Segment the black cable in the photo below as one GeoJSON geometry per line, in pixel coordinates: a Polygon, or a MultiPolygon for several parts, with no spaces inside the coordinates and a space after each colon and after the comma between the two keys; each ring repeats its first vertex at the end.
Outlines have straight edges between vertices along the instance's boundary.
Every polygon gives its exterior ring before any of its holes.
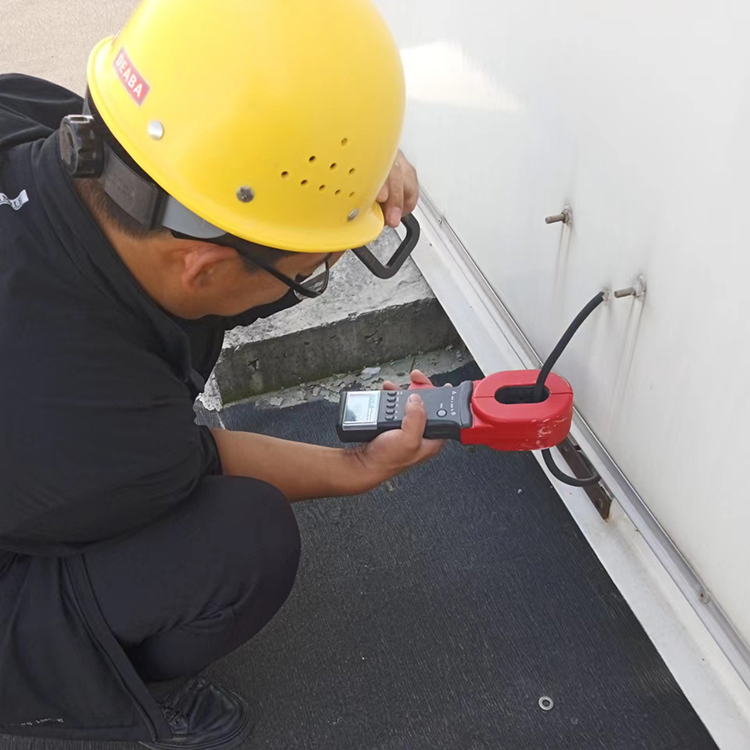
{"type": "MultiPolygon", "coordinates": [[[[548,375],[578,329],[589,316],[604,300],[604,292],[599,292],[581,311],[565,332],[543,365],[536,382],[533,397],[533,402],[541,402],[543,399],[546,381],[548,375]]],[[[545,463],[551,474],[561,481],[572,486],[583,487],[595,484],[600,481],[600,476],[596,473],[589,477],[582,478],[572,477],[562,472],[555,464],[549,449],[543,449],[542,454],[545,463]]]]}
{"type": "Polygon", "coordinates": [[[534,402],[541,402],[543,399],[545,382],[550,372],[578,329],[588,317],[604,300],[604,292],[599,292],[595,297],[591,299],[570,325],[544,363],[536,382],[533,397],[534,402]]]}
{"type": "Polygon", "coordinates": [[[581,487],[586,487],[598,483],[601,478],[599,474],[595,472],[592,476],[583,478],[574,477],[567,475],[555,464],[551,453],[549,449],[543,449],[542,454],[545,464],[552,475],[562,482],[572,486],[581,487]]]}

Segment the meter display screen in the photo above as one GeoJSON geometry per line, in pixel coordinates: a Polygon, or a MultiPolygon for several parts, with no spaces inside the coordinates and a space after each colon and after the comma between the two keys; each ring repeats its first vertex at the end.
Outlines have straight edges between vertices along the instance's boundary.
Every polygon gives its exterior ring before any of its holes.
{"type": "Polygon", "coordinates": [[[377,422],[380,392],[351,392],[347,394],[344,419],[344,424],[376,424],[377,422]]]}

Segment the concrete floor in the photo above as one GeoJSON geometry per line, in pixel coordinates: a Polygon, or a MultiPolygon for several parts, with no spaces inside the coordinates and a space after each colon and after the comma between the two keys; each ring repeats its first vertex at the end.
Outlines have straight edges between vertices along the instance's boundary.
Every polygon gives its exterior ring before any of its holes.
{"type": "Polygon", "coordinates": [[[25,73],[50,80],[82,94],[84,90],[86,65],[89,52],[98,41],[117,32],[137,5],[136,0],[25,0],[25,2],[3,2],[0,41],[0,72],[25,73]]]}

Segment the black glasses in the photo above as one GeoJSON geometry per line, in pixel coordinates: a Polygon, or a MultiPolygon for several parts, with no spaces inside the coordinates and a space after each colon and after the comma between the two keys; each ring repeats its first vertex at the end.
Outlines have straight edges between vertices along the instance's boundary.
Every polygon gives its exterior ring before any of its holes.
{"type": "MultiPolygon", "coordinates": [[[[307,298],[316,298],[326,290],[329,282],[330,270],[329,257],[308,276],[294,280],[279,272],[271,265],[256,258],[253,252],[255,244],[226,233],[221,236],[203,240],[233,248],[242,256],[288,286],[300,300],[307,298]]],[[[420,235],[420,227],[416,218],[410,214],[402,217],[401,221],[405,229],[405,237],[391,258],[384,265],[366,246],[353,248],[353,252],[368,269],[376,276],[383,279],[391,278],[397,273],[417,245],[420,235]]],[[[197,239],[194,237],[172,229],[172,234],[179,239],[197,239]]]]}
{"type": "MultiPolygon", "coordinates": [[[[248,241],[232,235],[227,234],[220,237],[209,239],[213,243],[233,248],[238,254],[253,264],[276,278],[289,287],[300,300],[319,297],[327,288],[330,274],[329,256],[307,276],[292,279],[275,269],[272,265],[257,258],[255,250],[258,246],[248,241]]],[[[188,236],[177,233],[173,229],[172,234],[179,238],[188,238],[188,236]]]]}
{"type": "MultiPolygon", "coordinates": [[[[402,217],[401,222],[405,229],[405,237],[390,259],[384,264],[365,246],[353,249],[354,253],[367,268],[376,276],[382,279],[392,278],[410,256],[417,244],[420,236],[420,226],[417,219],[410,214],[402,217]]],[[[327,289],[329,278],[329,264],[328,259],[302,282],[294,281],[282,274],[272,267],[256,260],[251,253],[243,253],[251,261],[293,289],[298,299],[313,298],[321,295],[327,289]]]]}
{"type": "Polygon", "coordinates": [[[251,256],[246,256],[253,263],[288,286],[300,300],[308,298],[315,298],[321,295],[327,288],[329,282],[330,270],[329,258],[326,258],[312,273],[305,277],[296,277],[300,280],[294,280],[281,273],[274,268],[262,262],[251,256]]]}

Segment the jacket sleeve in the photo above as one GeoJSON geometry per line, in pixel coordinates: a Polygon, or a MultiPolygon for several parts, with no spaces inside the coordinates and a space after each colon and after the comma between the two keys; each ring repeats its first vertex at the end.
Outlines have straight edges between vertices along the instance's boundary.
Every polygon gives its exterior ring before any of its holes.
{"type": "Polygon", "coordinates": [[[125,357],[118,346],[108,351],[99,341],[99,351],[74,359],[44,352],[29,370],[28,376],[32,381],[38,372],[57,366],[52,388],[48,380],[15,416],[0,463],[4,475],[5,523],[12,526],[0,530],[4,545],[9,539],[16,550],[34,548],[36,554],[64,554],[84,546],[104,544],[151,524],[188,502],[205,475],[222,473],[217,447],[208,428],[196,424],[190,390],[161,358],[134,347],[125,357]],[[12,508],[18,509],[14,524],[12,508]]]}

